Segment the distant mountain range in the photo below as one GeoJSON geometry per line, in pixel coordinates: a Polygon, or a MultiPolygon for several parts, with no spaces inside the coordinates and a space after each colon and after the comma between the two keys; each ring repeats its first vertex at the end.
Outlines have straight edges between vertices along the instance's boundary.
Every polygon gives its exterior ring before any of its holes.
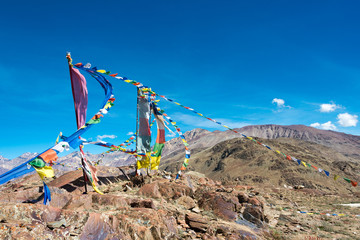
{"type": "MultiPolygon", "coordinates": [[[[129,165],[135,162],[134,158],[130,155],[126,154],[122,152],[115,152],[104,155],[104,157],[100,154],[92,154],[88,152],[85,154],[87,159],[91,161],[96,162],[101,159],[101,165],[106,166],[122,166],[129,165]]],[[[54,168],[63,171],[68,171],[77,169],[80,165],[80,154],[77,150],[63,157],[58,158],[56,162],[54,168]]],[[[0,175],[15,167],[23,163],[36,156],[38,153],[31,153],[27,152],[18,157],[12,159],[8,159],[0,156],[0,175]]]]}
{"type": "MultiPolygon", "coordinates": [[[[300,166],[293,162],[266,148],[247,139],[241,138],[241,135],[228,131],[217,131],[211,132],[200,128],[184,133],[192,153],[188,169],[203,173],[212,178],[222,180],[239,181],[243,184],[269,184],[276,187],[280,184],[294,185],[305,185],[311,188],[326,188],[340,192],[344,187],[344,182],[339,181],[335,184],[326,177],[320,175],[312,168],[300,166]]],[[[356,136],[338,132],[317,129],[300,125],[283,126],[277,125],[256,125],[243,127],[235,130],[249,136],[254,137],[265,144],[297,158],[338,175],[351,178],[356,181],[360,181],[358,174],[360,170],[360,136],[356,136]]],[[[179,169],[184,159],[184,147],[180,138],[167,141],[161,168],[173,172],[179,169]]],[[[352,186],[345,183],[349,191],[353,190],[352,186]]]]}
{"type": "MultiPolygon", "coordinates": [[[[282,126],[278,125],[253,125],[237,129],[237,131],[246,135],[259,138],[267,144],[278,148],[285,153],[289,154],[338,173],[356,178],[356,172],[359,168],[360,158],[360,136],[325,130],[321,130],[301,125],[282,126]]],[[[273,163],[281,164],[284,159],[263,147],[245,139],[236,139],[242,136],[231,131],[210,131],[198,128],[184,133],[191,150],[190,169],[204,173],[211,177],[217,178],[236,179],[242,179],[243,171],[236,166],[246,167],[237,163],[242,162],[253,166],[258,164],[257,169],[252,169],[253,172],[259,172],[277,174],[280,178],[284,176],[277,171],[273,163]],[[273,166],[270,170],[263,167],[264,163],[268,167],[273,166]]],[[[181,138],[175,138],[166,142],[163,153],[161,168],[171,171],[177,171],[184,158],[184,146],[181,138]]],[[[100,164],[106,166],[122,166],[131,164],[135,162],[134,157],[121,152],[114,152],[105,155],[86,153],[87,159],[94,161],[102,159],[100,164]]],[[[81,165],[79,152],[74,152],[58,159],[57,163],[64,164],[55,166],[58,170],[66,171],[73,170],[81,165]]],[[[26,153],[11,160],[0,157],[0,174],[22,163],[36,155],[36,153],[26,153]]],[[[276,182],[291,182],[291,180],[283,180],[277,179],[276,182]]],[[[285,178],[289,178],[294,172],[290,172],[285,178]]],[[[256,181],[256,177],[252,176],[248,178],[256,181]]],[[[299,177],[296,174],[297,166],[294,177],[299,177]]]]}
{"type": "Polygon", "coordinates": [[[15,167],[32,158],[38,154],[36,153],[31,153],[27,152],[16,158],[12,159],[8,159],[1,156],[0,157],[0,174],[2,174],[15,167]]]}
{"type": "MultiPolygon", "coordinates": [[[[352,161],[360,161],[360,136],[353,135],[327,130],[320,130],[315,128],[302,125],[291,125],[287,126],[277,125],[253,125],[235,129],[235,130],[248,136],[256,137],[266,139],[288,138],[317,143],[334,149],[346,156],[352,161]]],[[[195,149],[199,149],[213,146],[218,143],[225,140],[241,137],[242,136],[231,131],[216,131],[212,132],[198,128],[193,130],[189,131],[184,134],[191,148],[195,149]]],[[[166,147],[164,151],[164,155],[174,154],[175,153],[184,147],[180,138],[174,138],[166,143],[166,147]]]]}

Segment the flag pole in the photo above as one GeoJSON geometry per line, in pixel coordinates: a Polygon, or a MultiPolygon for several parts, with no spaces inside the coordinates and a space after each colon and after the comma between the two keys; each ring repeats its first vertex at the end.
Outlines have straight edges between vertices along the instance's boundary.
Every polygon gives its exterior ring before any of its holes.
{"type": "MultiPolygon", "coordinates": [[[[75,99],[74,90],[72,82],[73,81],[71,73],[71,70],[73,66],[70,52],[67,52],[66,58],[68,59],[69,69],[71,82],[73,98],[74,102],[74,106],[76,118],[77,124],[78,122],[78,117],[76,111],[76,103],[75,99]]],[[[82,169],[83,173],[84,187],[85,192],[83,193],[87,194],[87,178],[84,169],[82,169]]],[[[81,146],[79,146],[79,149],[81,158],[81,162],[82,166],[84,166],[83,153],[81,146]]],[[[78,130],[81,126],[77,126],[78,130]]]]}
{"type": "MultiPolygon", "coordinates": [[[[136,154],[138,151],[138,134],[139,136],[138,129],[138,124],[139,126],[138,120],[139,104],[139,88],[136,88],[137,92],[136,93],[137,102],[136,111],[136,154]]],[[[138,170],[137,166],[138,156],[136,156],[135,175],[138,175],[138,170]]]]}

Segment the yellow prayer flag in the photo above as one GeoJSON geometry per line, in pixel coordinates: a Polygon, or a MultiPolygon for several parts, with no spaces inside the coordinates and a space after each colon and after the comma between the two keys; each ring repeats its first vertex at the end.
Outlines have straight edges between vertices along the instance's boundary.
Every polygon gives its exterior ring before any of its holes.
{"type": "Polygon", "coordinates": [[[101,192],[93,182],[92,185],[92,186],[94,190],[98,193],[102,195],[103,195],[105,194],[101,192]]]}
{"type": "Polygon", "coordinates": [[[97,70],[97,72],[102,73],[106,73],[106,70],[97,70]]]}
{"type": "Polygon", "coordinates": [[[335,174],[334,176],[334,180],[336,180],[341,176],[339,176],[335,174]]]}
{"type": "Polygon", "coordinates": [[[302,164],[306,167],[307,167],[306,163],[303,161],[301,161],[302,164]]]}
{"type": "Polygon", "coordinates": [[[151,157],[151,170],[158,170],[158,167],[160,163],[161,157],[162,156],[157,156],[159,157],[151,157]]]}
{"type": "Polygon", "coordinates": [[[42,179],[44,179],[44,177],[51,178],[55,176],[53,168],[49,166],[45,166],[41,168],[38,168],[34,167],[37,172],[41,178],[42,179]]]}
{"type": "Polygon", "coordinates": [[[147,156],[140,156],[142,157],[140,161],[139,159],[137,162],[137,169],[146,168],[148,168],[150,164],[150,160],[149,156],[145,155],[147,156]]]}

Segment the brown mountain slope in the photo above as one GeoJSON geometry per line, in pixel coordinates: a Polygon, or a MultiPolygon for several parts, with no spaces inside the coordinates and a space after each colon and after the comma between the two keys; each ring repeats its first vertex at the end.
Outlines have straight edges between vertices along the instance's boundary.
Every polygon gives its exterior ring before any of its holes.
{"type": "MultiPolygon", "coordinates": [[[[303,185],[308,188],[336,191],[350,192],[358,190],[348,183],[341,179],[335,182],[332,175],[326,177],[324,173],[318,173],[315,169],[298,165],[296,162],[287,160],[282,156],[266,148],[246,139],[240,138],[223,141],[212,147],[203,149],[199,149],[193,153],[189,166],[189,170],[194,170],[200,172],[213,179],[223,180],[238,181],[242,184],[258,184],[272,186],[293,185],[303,185]]],[[[332,174],[336,174],[359,181],[360,179],[356,173],[360,170],[359,164],[355,162],[349,162],[347,157],[331,148],[318,144],[300,140],[280,138],[271,140],[259,139],[259,141],[291,155],[306,162],[327,170],[332,174]]],[[[183,160],[183,153],[179,153],[163,160],[162,168],[168,171],[175,171],[180,167],[183,160]]]]}
{"type": "Polygon", "coordinates": [[[284,138],[290,138],[313,142],[327,146],[332,148],[348,157],[352,158],[352,160],[360,160],[360,136],[357,136],[349,134],[338,132],[326,130],[322,130],[302,125],[291,125],[287,126],[273,125],[251,125],[236,130],[250,136],[269,139],[284,138]]]}
{"type": "MultiPolygon", "coordinates": [[[[235,130],[248,136],[249,136],[267,139],[288,138],[317,143],[332,148],[337,151],[348,157],[347,161],[356,162],[360,160],[360,136],[358,136],[327,130],[322,130],[302,125],[291,125],[287,126],[275,125],[253,125],[240,128],[235,130]]],[[[211,147],[220,142],[226,140],[240,137],[242,136],[231,131],[216,131],[212,132],[202,129],[195,129],[184,133],[185,137],[189,144],[191,149],[196,150],[211,147]]],[[[163,156],[172,155],[172,156],[183,150],[184,147],[180,138],[174,138],[166,143],[164,150],[163,156]]]]}

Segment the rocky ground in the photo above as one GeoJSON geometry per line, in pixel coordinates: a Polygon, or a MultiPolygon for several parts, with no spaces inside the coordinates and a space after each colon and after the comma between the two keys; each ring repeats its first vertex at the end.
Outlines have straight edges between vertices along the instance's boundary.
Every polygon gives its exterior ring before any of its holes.
{"type": "Polygon", "coordinates": [[[360,239],[360,218],[354,215],[360,214],[360,209],[337,205],[335,204],[355,202],[359,199],[352,195],[330,194],[319,190],[303,188],[297,189],[290,187],[256,187],[239,185],[239,182],[228,182],[224,185],[218,181],[214,181],[197,172],[188,172],[180,180],[174,181],[174,176],[170,179],[166,179],[164,174],[150,177],[132,177],[132,168],[99,167],[100,188],[106,195],[100,195],[91,191],[85,194],[80,170],[67,173],[48,182],[53,197],[49,207],[42,204],[42,183],[37,175],[31,175],[1,186],[0,205],[0,239],[7,239],[360,239]],[[345,216],[329,216],[325,213],[345,214],[345,216]]]}
{"type": "Polygon", "coordinates": [[[215,182],[198,173],[190,172],[177,181],[167,179],[160,175],[145,178],[139,177],[131,177],[132,169],[125,169],[124,173],[117,168],[100,168],[99,178],[102,183],[100,188],[106,195],[100,195],[91,191],[84,195],[81,177],[82,171],[69,172],[48,183],[52,193],[52,200],[49,207],[42,204],[42,184],[37,175],[31,175],[2,186],[0,200],[0,239],[6,239],[261,239],[271,237],[267,224],[268,219],[264,212],[264,202],[247,187],[225,187],[219,182],[215,182]]]}

